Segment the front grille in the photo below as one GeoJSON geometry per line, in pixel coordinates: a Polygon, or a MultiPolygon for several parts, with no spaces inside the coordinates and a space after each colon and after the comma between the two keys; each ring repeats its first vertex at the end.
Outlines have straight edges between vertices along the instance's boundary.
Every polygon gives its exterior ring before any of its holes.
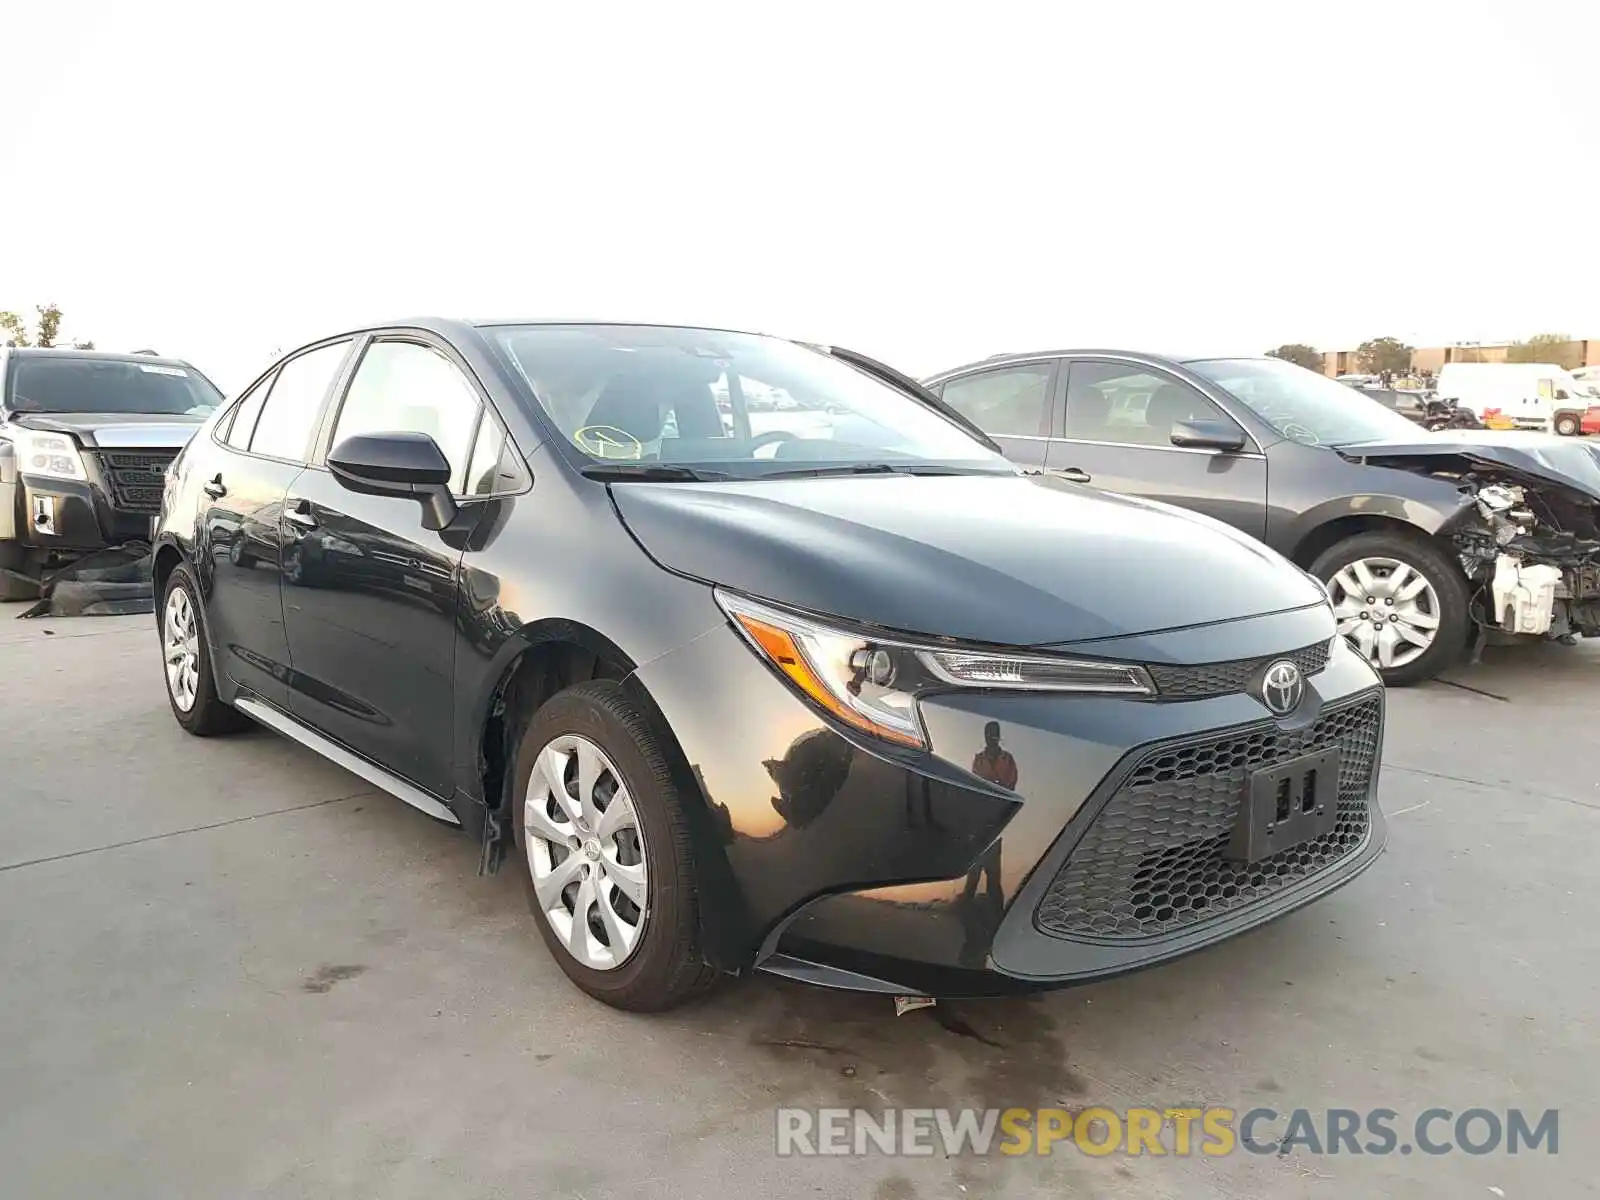
{"type": "Polygon", "coordinates": [[[99,451],[98,457],[113,507],[124,512],[158,513],[164,492],[163,473],[179,452],[175,449],[143,451],[99,451]]]}
{"type": "Polygon", "coordinates": [[[1382,699],[1372,694],[1325,713],[1308,729],[1288,733],[1269,721],[1234,729],[1221,736],[1152,748],[1138,762],[1099,812],[1048,888],[1034,915],[1038,927],[1048,935],[1122,940],[1159,936],[1263,899],[1329,866],[1364,845],[1370,826],[1369,792],[1382,729],[1382,699]],[[1330,832],[1251,864],[1223,858],[1245,797],[1247,773],[1332,748],[1341,751],[1336,825],[1330,832]]]}
{"type": "Polygon", "coordinates": [[[1257,671],[1282,658],[1292,660],[1306,677],[1326,668],[1330,651],[1330,640],[1325,640],[1287,654],[1194,665],[1150,665],[1147,669],[1161,696],[1177,699],[1190,699],[1240,693],[1257,671]]]}

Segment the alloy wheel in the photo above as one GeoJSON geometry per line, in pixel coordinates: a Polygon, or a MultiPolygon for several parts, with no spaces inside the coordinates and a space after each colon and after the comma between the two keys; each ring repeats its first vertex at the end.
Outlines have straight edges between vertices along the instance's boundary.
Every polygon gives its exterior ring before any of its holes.
{"type": "Polygon", "coordinates": [[[548,742],[537,754],[526,795],[524,818],[526,850],[538,905],[566,950],[581,964],[597,971],[620,967],[637,948],[649,905],[649,883],[643,834],[634,803],[618,769],[596,744],[579,735],[561,735],[548,742]]]}
{"type": "Polygon", "coordinates": [[[170,694],[175,705],[186,714],[193,708],[198,694],[199,674],[199,635],[194,610],[185,587],[176,586],[171,589],[166,602],[163,625],[163,642],[166,675],[170,694]]]}
{"type": "Polygon", "coordinates": [[[1439,596],[1427,577],[1405,562],[1389,557],[1365,557],[1345,565],[1326,584],[1338,624],[1338,632],[1372,664],[1381,670],[1402,667],[1416,660],[1432,646],[1438,634],[1441,614],[1439,596]]]}

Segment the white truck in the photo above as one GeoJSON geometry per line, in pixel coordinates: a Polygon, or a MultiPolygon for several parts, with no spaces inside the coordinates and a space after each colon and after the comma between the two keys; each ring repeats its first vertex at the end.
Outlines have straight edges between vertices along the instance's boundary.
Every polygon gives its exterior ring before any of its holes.
{"type": "Polygon", "coordinates": [[[1600,402],[1591,392],[1592,385],[1576,380],[1570,372],[1556,364],[1536,363],[1447,363],[1441,368],[1435,385],[1439,400],[1453,400],[1459,406],[1471,411],[1489,426],[1524,428],[1572,436],[1580,433],[1584,414],[1591,405],[1600,402]]]}

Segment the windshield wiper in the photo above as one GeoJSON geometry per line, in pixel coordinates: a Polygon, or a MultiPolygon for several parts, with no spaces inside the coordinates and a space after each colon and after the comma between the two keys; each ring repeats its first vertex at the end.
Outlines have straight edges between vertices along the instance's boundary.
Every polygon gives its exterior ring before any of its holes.
{"type": "Polygon", "coordinates": [[[591,463],[581,468],[581,474],[588,478],[605,481],[701,482],[725,480],[731,478],[727,473],[701,470],[673,464],[633,462],[611,462],[607,463],[591,463]]]}
{"type": "Polygon", "coordinates": [[[965,468],[923,463],[866,462],[862,463],[789,469],[764,473],[759,477],[764,479],[877,474],[892,474],[916,476],[944,476],[994,473],[965,468]]]}

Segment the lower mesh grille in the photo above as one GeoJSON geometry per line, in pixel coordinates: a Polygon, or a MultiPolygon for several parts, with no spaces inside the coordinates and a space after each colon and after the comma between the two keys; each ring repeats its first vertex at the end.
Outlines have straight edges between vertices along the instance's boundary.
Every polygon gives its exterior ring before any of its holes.
{"type": "Polygon", "coordinates": [[[1382,699],[1369,695],[1325,713],[1307,730],[1287,733],[1270,720],[1205,740],[1153,748],[1138,762],[1090,825],[1048,888],[1035,913],[1036,924],[1046,934],[1121,939],[1158,936],[1253,903],[1318,872],[1362,846],[1370,829],[1370,787],[1381,735],[1382,699]],[[1341,751],[1336,825],[1331,832],[1253,863],[1232,862],[1223,856],[1245,797],[1247,773],[1332,748],[1341,751]]]}

